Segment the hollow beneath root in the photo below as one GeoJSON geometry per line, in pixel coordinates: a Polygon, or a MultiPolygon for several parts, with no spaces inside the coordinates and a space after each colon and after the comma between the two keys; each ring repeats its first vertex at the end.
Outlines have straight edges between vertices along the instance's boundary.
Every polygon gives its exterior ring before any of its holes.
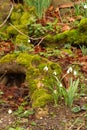
{"type": "MultiPolygon", "coordinates": [[[[4,100],[5,104],[4,103],[4,107],[10,107],[14,110],[18,108],[18,106],[19,106],[23,103],[27,101],[27,104],[26,105],[28,106],[30,102],[29,89],[28,85],[26,83],[26,68],[24,66],[14,63],[4,63],[6,64],[2,63],[4,64],[0,64],[0,91],[3,92],[2,96],[2,100],[4,100]]],[[[0,106],[2,107],[3,105],[2,103],[0,106]]]]}
{"type": "Polygon", "coordinates": [[[20,87],[23,82],[24,84],[26,75],[23,73],[7,73],[5,74],[1,74],[0,79],[1,77],[0,82],[0,84],[4,84],[2,85],[9,87],[15,86],[20,87]]]}
{"type": "Polygon", "coordinates": [[[25,81],[26,75],[26,68],[23,66],[13,62],[14,63],[8,63],[0,64],[0,84],[3,84],[5,86],[12,87],[10,86],[15,86],[20,87],[22,83],[26,82],[25,81]]]}

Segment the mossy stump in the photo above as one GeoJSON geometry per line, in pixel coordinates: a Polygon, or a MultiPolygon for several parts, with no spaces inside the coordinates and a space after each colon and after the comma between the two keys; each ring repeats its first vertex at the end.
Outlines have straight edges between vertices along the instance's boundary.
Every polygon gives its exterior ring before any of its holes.
{"type": "Polygon", "coordinates": [[[0,81],[0,83],[7,85],[9,79],[9,75],[10,77],[12,76],[14,77],[15,75],[18,79],[18,80],[22,80],[19,82],[17,81],[18,84],[16,84],[19,88],[20,82],[21,83],[25,82],[27,85],[29,90],[29,94],[32,105],[33,108],[42,107],[46,105],[48,103],[52,101],[53,101],[52,93],[49,90],[49,83],[51,79],[52,81],[52,77],[55,71],[58,77],[61,73],[61,67],[57,64],[50,61],[44,58],[42,58],[38,55],[36,55],[25,53],[14,53],[12,54],[8,54],[1,58],[0,61],[0,74],[3,78],[1,79],[4,79],[0,81]],[[47,87],[45,83],[47,80],[50,80],[48,81],[48,85],[47,87]],[[19,78],[18,77],[19,75],[19,78]]]}

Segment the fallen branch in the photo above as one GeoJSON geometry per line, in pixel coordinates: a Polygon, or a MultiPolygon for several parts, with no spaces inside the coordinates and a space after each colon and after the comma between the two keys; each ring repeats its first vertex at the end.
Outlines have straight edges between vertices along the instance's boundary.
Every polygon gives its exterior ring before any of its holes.
{"type": "Polygon", "coordinates": [[[79,130],[84,126],[85,126],[85,123],[83,123],[76,129],[79,130]]]}
{"type": "Polygon", "coordinates": [[[43,36],[45,37],[42,37],[40,41],[37,45],[38,47],[47,36],[43,36]]]}
{"type": "Polygon", "coordinates": [[[22,32],[16,27],[12,24],[10,23],[9,23],[12,27],[22,35],[23,35],[28,38],[32,40],[37,40],[42,39],[42,37],[36,38],[34,38],[30,37],[22,32]]]}
{"type": "Polygon", "coordinates": [[[5,20],[4,20],[2,24],[0,24],[0,27],[4,26],[5,22],[6,23],[10,16],[13,10],[13,6],[14,8],[13,3],[10,10],[10,11],[8,15],[5,20]]]}

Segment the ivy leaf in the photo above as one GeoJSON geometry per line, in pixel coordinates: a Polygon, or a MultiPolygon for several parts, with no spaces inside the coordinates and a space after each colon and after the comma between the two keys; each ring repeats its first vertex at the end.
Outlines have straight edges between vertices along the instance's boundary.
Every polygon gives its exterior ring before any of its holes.
{"type": "Polygon", "coordinates": [[[81,110],[80,106],[77,106],[73,108],[72,109],[71,111],[75,113],[77,113],[81,111],[81,110]]]}

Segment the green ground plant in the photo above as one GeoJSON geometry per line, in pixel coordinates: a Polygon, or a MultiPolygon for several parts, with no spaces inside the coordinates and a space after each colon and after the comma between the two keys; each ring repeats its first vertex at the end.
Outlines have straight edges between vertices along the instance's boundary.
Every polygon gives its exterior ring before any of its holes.
{"type": "Polygon", "coordinates": [[[78,79],[74,81],[73,81],[71,77],[70,81],[70,85],[68,89],[63,88],[63,91],[62,91],[64,98],[65,104],[70,107],[72,106],[74,99],[74,98],[76,95],[76,94],[78,87],[79,83],[79,79],[78,79]]]}
{"type": "Polygon", "coordinates": [[[65,88],[62,84],[61,80],[59,80],[57,76],[54,76],[55,81],[53,82],[55,83],[51,83],[49,87],[49,88],[51,91],[53,95],[55,106],[57,106],[59,101],[64,98],[65,105],[69,106],[70,108],[73,104],[74,98],[75,98],[79,83],[79,79],[78,79],[74,81],[73,81],[71,77],[70,82],[70,84],[68,89],[65,88]]]}
{"type": "Polygon", "coordinates": [[[57,24],[58,20],[56,18],[53,22],[49,22],[44,26],[43,27],[40,23],[36,23],[36,21],[35,21],[32,23],[28,24],[28,30],[29,28],[28,32],[30,36],[36,37],[40,36],[39,37],[43,35],[43,36],[49,33],[52,34],[52,33],[55,34],[59,33],[59,32],[61,28],[61,26],[60,28],[57,24]]]}
{"type": "Polygon", "coordinates": [[[24,110],[24,107],[23,106],[19,106],[18,109],[14,112],[14,116],[15,115],[18,117],[26,118],[30,116],[28,115],[33,115],[34,114],[34,110],[24,110]]]}
{"type": "Polygon", "coordinates": [[[26,1],[29,6],[34,6],[35,7],[38,18],[41,19],[45,14],[46,9],[50,6],[51,2],[51,0],[25,0],[25,3],[26,1]]]}
{"type": "Polygon", "coordinates": [[[87,53],[87,47],[83,45],[84,46],[80,46],[80,48],[82,52],[82,53],[84,57],[87,53]]]}
{"type": "Polygon", "coordinates": [[[75,13],[76,16],[80,16],[87,17],[87,1],[85,2],[80,2],[80,4],[78,4],[74,5],[74,9],[75,13]]]}

